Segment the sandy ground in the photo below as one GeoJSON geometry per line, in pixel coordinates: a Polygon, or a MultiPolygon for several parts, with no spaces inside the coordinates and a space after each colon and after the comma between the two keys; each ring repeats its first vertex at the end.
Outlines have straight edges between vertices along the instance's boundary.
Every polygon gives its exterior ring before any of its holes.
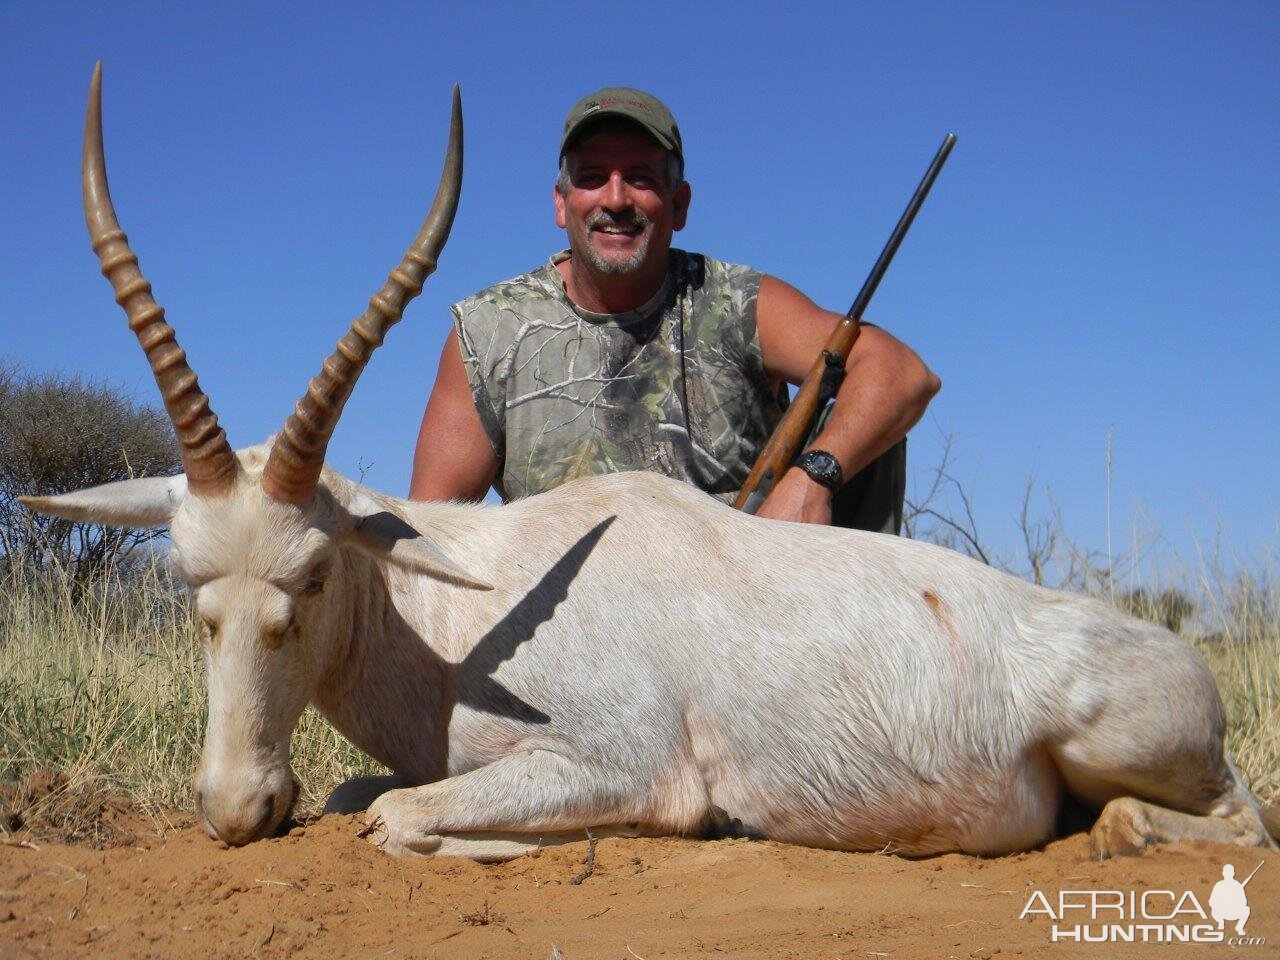
{"type": "MultiPolygon", "coordinates": [[[[357,836],[357,820],[332,815],[275,839],[232,850],[220,848],[192,827],[158,835],[140,829],[132,843],[105,850],[12,839],[0,848],[0,957],[254,957],[617,958],[698,957],[803,958],[1176,957],[1273,956],[1280,941],[1280,859],[1272,854],[1247,889],[1253,912],[1246,933],[1267,943],[1242,946],[1050,942],[1051,921],[1043,915],[1018,919],[1037,888],[1056,906],[1059,890],[1191,891],[1207,911],[1209,892],[1229,861],[1242,879],[1268,854],[1205,844],[1174,845],[1134,858],[1091,863],[1084,835],[1071,836],[1034,853],[990,860],[953,855],[917,862],[884,855],[837,853],[745,840],[608,839],[598,842],[591,874],[581,879],[589,848],[584,841],[497,866],[447,859],[392,860],[357,836]]],[[[1171,900],[1153,893],[1153,912],[1169,912],[1171,900]]]]}

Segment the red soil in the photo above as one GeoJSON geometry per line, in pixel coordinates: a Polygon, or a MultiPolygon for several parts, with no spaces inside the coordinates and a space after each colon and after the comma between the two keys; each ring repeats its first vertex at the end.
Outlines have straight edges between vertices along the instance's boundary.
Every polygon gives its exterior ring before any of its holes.
{"type": "Polygon", "coordinates": [[[602,958],[713,957],[772,958],[1061,957],[1269,956],[1280,942],[1280,859],[1264,852],[1202,844],[1175,845],[1135,858],[1091,863],[1083,834],[1055,842],[1042,851],[993,860],[951,855],[923,861],[796,848],[768,842],[608,839],[598,843],[593,872],[575,885],[588,852],[585,841],[496,866],[446,859],[393,860],[357,837],[355,818],[331,816],[276,839],[228,851],[190,827],[161,837],[136,829],[132,845],[103,850],[12,839],[0,848],[0,957],[275,957],[602,958]],[[1060,889],[1190,890],[1204,907],[1225,862],[1234,862],[1240,880],[1264,857],[1269,860],[1247,888],[1253,911],[1247,934],[1268,940],[1253,946],[1050,943],[1051,922],[1042,916],[1018,920],[1034,889],[1054,903],[1060,889]]]}

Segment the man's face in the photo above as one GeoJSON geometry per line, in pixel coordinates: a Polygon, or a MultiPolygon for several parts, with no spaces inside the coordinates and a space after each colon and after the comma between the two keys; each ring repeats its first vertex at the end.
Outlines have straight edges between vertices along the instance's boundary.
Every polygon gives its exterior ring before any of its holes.
{"type": "Polygon", "coordinates": [[[648,268],[664,273],[673,232],[684,227],[690,194],[687,183],[672,190],[666,180],[666,151],[637,129],[613,127],[591,135],[572,146],[567,155],[570,186],[567,195],[555,190],[556,224],[566,230],[574,259],[600,274],[631,275],[648,268]]]}

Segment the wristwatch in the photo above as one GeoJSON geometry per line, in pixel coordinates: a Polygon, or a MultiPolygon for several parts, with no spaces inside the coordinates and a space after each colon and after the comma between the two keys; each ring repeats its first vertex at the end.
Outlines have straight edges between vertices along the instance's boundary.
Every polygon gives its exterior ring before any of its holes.
{"type": "Polygon", "coordinates": [[[803,454],[795,461],[794,465],[804,471],[810,478],[835,492],[843,485],[843,473],[840,465],[835,456],[824,450],[811,449],[803,454]]]}

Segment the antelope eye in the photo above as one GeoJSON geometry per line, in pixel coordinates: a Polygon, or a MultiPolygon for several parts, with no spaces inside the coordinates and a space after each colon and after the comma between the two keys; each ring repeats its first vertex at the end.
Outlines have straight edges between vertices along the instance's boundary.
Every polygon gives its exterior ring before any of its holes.
{"type": "Polygon", "coordinates": [[[301,591],[301,596],[316,596],[324,591],[330,571],[329,563],[320,563],[313,569],[308,580],[301,591]]]}
{"type": "Polygon", "coordinates": [[[285,625],[277,630],[274,630],[264,633],[264,639],[269,647],[273,649],[280,646],[288,636],[296,630],[297,626],[296,614],[293,614],[285,625]]]}

